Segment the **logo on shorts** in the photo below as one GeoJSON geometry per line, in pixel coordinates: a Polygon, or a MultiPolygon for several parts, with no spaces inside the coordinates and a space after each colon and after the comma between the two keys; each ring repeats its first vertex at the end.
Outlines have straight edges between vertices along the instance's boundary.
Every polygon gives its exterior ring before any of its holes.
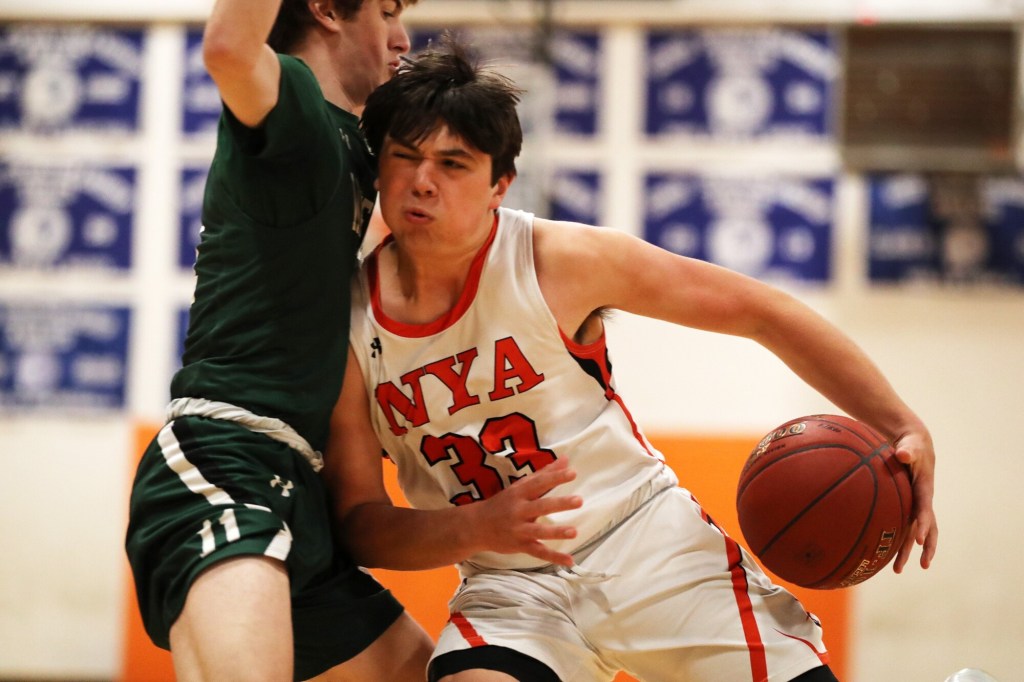
{"type": "Polygon", "coordinates": [[[295,485],[290,481],[281,479],[280,475],[275,475],[274,479],[270,481],[270,485],[272,488],[281,487],[281,495],[284,497],[290,497],[290,491],[295,485]]]}

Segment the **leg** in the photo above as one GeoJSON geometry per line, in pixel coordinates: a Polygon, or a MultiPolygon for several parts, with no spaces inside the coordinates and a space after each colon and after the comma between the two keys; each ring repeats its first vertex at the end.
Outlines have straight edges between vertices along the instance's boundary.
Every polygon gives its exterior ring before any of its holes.
{"type": "Polygon", "coordinates": [[[488,670],[473,669],[441,678],[438,682],[521,682],[518,678],[499,672],[488,670]]]}
{"type": "Polygon", "coordinates": [[[183,611],[170,630],[170,642],[176,677],[182,680],[229,682],[237,680],[258,681],[276,681],[292,679],[293,654],[288,577],[281,562],[261,556],[245,556],[225,560],[204,571],[193,583],[188,593],[183,611]]]}
{"type": "Polygon", "coordinates": [[[391,682],[424,682],[428,662],[433,650],[433,641],[408,613],[403,613],[381,636],[368,647],[351,659],[314,678],[318,682],[359,682],[369,680],[387,680],[391,682]]]}
{"type": "Polygon", "coordinates": [[[827,665],[815,668],[804,673],[793,679],[792,682],[838,682],[838,680],[827,665]]]}
{"type": "Polygon", "coordinates": [[[431,682],[559,682],[559,678],[550,667],[536,659],[509,648],[491,645],[453,651],[439,656],[431,663],[429,678],[431,682]]]}

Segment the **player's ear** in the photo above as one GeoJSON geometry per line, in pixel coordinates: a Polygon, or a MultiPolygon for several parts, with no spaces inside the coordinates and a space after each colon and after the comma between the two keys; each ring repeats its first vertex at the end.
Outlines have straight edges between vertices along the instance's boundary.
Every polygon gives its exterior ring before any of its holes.
{"type": "Polygon", "coordinates": [[[325,25],[330,25],[334,23],[337,17],[337,13],[335,12],[333,0],[313,0],[308,3],[308,8],[318,23],[325,25]]]}
{"type": "Polygon", "coordinates": [[[492,190],[492,195],[489,207],[490,210],[497,209],[501,204],[511,185],[515,178],[515,172],[509,172],[499,178],[492,190]]]}

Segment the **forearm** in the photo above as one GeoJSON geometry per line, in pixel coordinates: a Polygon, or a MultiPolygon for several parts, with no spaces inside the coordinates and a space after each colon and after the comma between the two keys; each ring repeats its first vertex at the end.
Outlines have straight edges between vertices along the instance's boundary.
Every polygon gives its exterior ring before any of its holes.
{"type": "Polygon", "coordinates": [[[341,526],[342,540],[358,564],[366,567],[399,570],[421,570],[450,565],[464,560],[481,548],[474,538],[477,526],[471,518],[473,511],[470,507],[456,507],[440,510],[421,510],[399,507],[385,503],[369,502],[353,508],[346,514],[341,526]]]}
{"type": "Polygon", "coordinates": [[[910,430],[923,430],[925,426],[901,398],[877,366],[855,342],[829,322],[802,304],[792,299],[777,311],[775,320],[764,325],[756,340],[770,350],[808,384],[848,414],[880,429],[886,437],[896,439],[910,430]]]}

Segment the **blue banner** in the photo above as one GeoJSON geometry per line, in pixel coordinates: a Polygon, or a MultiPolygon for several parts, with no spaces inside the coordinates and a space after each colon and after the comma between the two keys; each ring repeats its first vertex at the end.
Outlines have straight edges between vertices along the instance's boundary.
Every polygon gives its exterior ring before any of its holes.
{"type": "Polygon", "coordinates": [[[955,218],[938,215],[936,189],[923,174],[876,174],[867,176],[869,204],[869,233],[868,272],[870,280],[876,283],[931,281],[961,284],[984,283],[1024,285],[1024,178],[1002,176],[974,177],[976,192],[959,198],[960,203],[974,205],[973,209],[958,212],[955,218]]]}
{"type": "Polygon", "coordinates": [[[933,280],[939,276],[939,241],[934,227],[930,224],[928,203],[929,197],[928,186],[923,176],[912,174],[891,175],[868,175],[867,182],[869,201],[869,239],[868,260],[869,278],[876,282],[894,282],[910,280],[933,280]]]}
{"type": "Polygon", "coordinates": [[[125,396],[130,314],[128,308],[69,304],[58,305],[44,304],[37,305],[2,303],[0,307],[0,410],[13,411],[53,408],[61,410],[116,410],[125,407],[125,396]]]}
{"type": "Polygon", "coordinates": [[[0,130],[19,129],[35,133],[49,133],[73,130],[133,132],[139,128],[140,88],[144,32],[140,29],[120,29],[28,24],[0,27],[0,130]]]}
{"type": "Polygon", "coordinates": [[[769,28],[758,29],[657,30],[647,34],[646,81],[647,100],[645,130],[651,136],[668,134],[723,139],[777,138],[782,139],[821,139],[831,136],[834,89],[840,62],[834,37],[830,32],[769,28]]]}
{"type": "Polygon", "coordinates": [[[646,176],[644,236],[647,241],[678,254],[712,262],[761,279],[827,282],[832,276],[832,242],[835,183],[833,179],[700,177],[688,174],[657,173],[646,176]]]}
{"type": "Polygon", "coordinates": [[[188,29],[186,33],[186,51],[184,56],[185,78],[183,93],[183,132],[189,136],[215,133],[222,108],[222,104],[219,91],[206,70],[202,55],[202,27],[188,29]]]}
{"type": "Polygon", "coordinates": [[[184,269],[189,269],[193,268],[200,237],[202,214],[202,207],[208,168],[184,168],[181,173],[180,200],[179,238],[179,266],[184,269]]]}
{"type": "Polygon", "coordinates": [[[988,255],[986,262],[988,270],[997,281],[1024,287],[1024,177],[995,177],[985,181],[982,186],[983,215],[987,216],[986,225],[989,241],[988,255]]]}
{"type": "Polygon", "coordinates": [[[601,184],[598,172],[561,170],[556,173],[551,183],[549,196],[550,206],[548,214],[552,219],[595,225],[602,224],[600,213],[601,203],[601,184]]]}
{"type": "Polygon", "coordinates": [[[175,356],[173,360],[172,366],[175,372],[182,366],[182,361],[189,322],[189,316],[190,308],[187,306],[179,309],[176,317],[177,343],[175,347],[175,356]]]}
{"type": "MultiPolygon", "coordinates": [[[[537,44],[538,34],[526,28],[466,28],[455,31],[461,41],[469,45],[480,56],[482,63],[491,63],[504,75],[514,80],[525,91],[520,112],[524,130],[551,129],[559,134],[587,137],[597,133],[601,86],[602,37],[595,31],[554,30],[542,47],[537,44]]],[[[443,29],[417,28],[413,33],[413,53],[421,51],[440,37],[443,29]]]]}
{"type": "Polygon", "coordinates": [[[42,166],[19,164],[0,164],[0,264],[26,268],[87,267],[127,271],[131,264],[132,228],[136,189],[136,172],[134,168],[81,166],[42,166]]]}

